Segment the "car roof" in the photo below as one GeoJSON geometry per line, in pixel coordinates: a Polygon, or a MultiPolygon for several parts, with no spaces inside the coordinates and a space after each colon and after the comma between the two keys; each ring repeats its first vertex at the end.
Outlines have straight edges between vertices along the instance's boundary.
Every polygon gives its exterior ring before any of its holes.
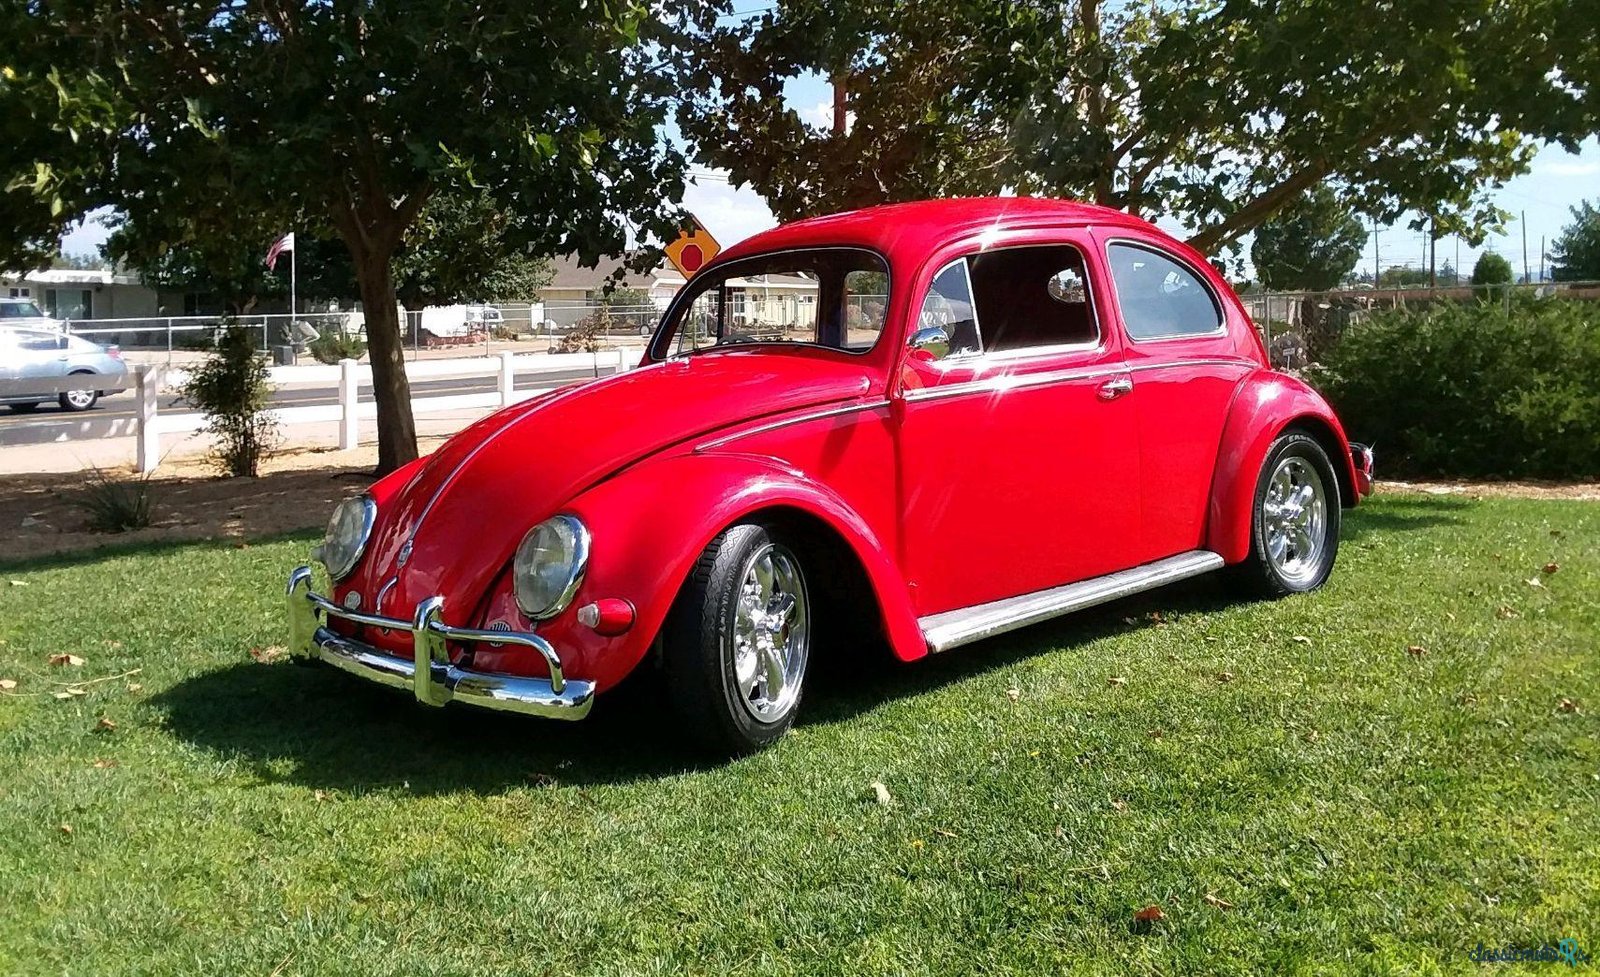
{"type": "Polygon", "coordinates": [[[928,250],[986,228],[998,230],[1043,225],[1107,225],[1155,231],[1150,223],[1121,211],[1092,204],[1048,198],[1012,197],[949,198],[890,204],[801,220],[754,235],[720,253],[713,264],[719,264],[757,253],[829,245],[856,245],[876,249],[895,261],[896,255],[928,250]]]}

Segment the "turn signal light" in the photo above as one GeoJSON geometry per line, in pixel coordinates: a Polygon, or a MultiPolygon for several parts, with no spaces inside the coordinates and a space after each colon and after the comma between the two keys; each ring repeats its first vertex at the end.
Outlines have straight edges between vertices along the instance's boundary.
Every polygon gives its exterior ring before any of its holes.
{"type": "Polygon", "coordinates": [[[578,622],[604,636],[616,636],[625,632],[634,624],[635,612],[633,605],[625,599],[607,598],[586,604],[578,608],[576,615],[578,622]]]}

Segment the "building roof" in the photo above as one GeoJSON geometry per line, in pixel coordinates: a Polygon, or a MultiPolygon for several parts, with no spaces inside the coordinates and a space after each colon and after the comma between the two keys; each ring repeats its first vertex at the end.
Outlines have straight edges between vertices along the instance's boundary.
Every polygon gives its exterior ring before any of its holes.
{"type": "MultiPolygon", "coordinates": [[[[603,256],[595,267],[583,267],[575,254],[551,258],[554,274],[546,289],[597,290],[604,288],[610,275],[626,260],[618,256],[603,256]]],[[[683,277],[669,265],[664,264],[647,273],[628,271],[617,287],[648,290],[657,285],[675,286],[683,284],[683,277]]]]}
{"type": "Polygon", "coordinates": [[[136,276],[116,273],[105,269],[47,269],[3,276],[7,281],[23,281],[45,285],[67,285],[74,284],[97,285],[136,285],[141,283],[136,276]]]}

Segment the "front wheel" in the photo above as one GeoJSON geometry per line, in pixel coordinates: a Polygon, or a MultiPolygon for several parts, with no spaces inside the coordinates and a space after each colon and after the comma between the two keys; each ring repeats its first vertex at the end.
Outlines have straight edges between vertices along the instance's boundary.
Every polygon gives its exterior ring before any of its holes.
{"type": "Polygon", "coordinates": [[[1245,561],[1234,568],[1235,579],[1244,591],[1257,596],[1273,597],[1314,590],[1324,583],[1333,570],[1339,543],[1341,504],[1337,479],[1326,453],[1312,437],[1292,431],[1279,437],[1268,452],[1260,473],[1252,511],[1250,552],[1245,561]]]}
{"type": "Polygon", "coordinates": [[[728,528],[702,553],[678,598],[665,628],[662,652],[666,683],[673,707],[693,737],[703,746],[720,754],[747,754],[776,741],[793,725],[801,698],[812,633],[807,583],[800,558],[772,528],[747,522],[728,528]]]}
{"type": "MultiPolygon", "coordinates": [[[[70,390],[60,394],[58,400],[60,406],[64,411],[73,412],[85,411],[93,407],[100,395],[97,390],[70,390]]],[[[94,374],[81,372],[72,374],[72,376],[89,376],[94,374]]]]}

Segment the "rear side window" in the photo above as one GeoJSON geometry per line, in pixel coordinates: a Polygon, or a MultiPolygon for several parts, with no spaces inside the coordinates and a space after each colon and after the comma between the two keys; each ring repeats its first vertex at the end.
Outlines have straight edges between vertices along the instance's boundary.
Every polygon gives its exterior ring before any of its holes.
{"type": "Polygon", "coordinates": [[[1209,289],[1183,264],[1153,249],[1127,243],[1112,243],[1108,249],[1109,264],[1124,322],[1131,339],[1146,340],[1210,334],[1219,330],[1223,322],[1219,306],[1209,289]]]}

